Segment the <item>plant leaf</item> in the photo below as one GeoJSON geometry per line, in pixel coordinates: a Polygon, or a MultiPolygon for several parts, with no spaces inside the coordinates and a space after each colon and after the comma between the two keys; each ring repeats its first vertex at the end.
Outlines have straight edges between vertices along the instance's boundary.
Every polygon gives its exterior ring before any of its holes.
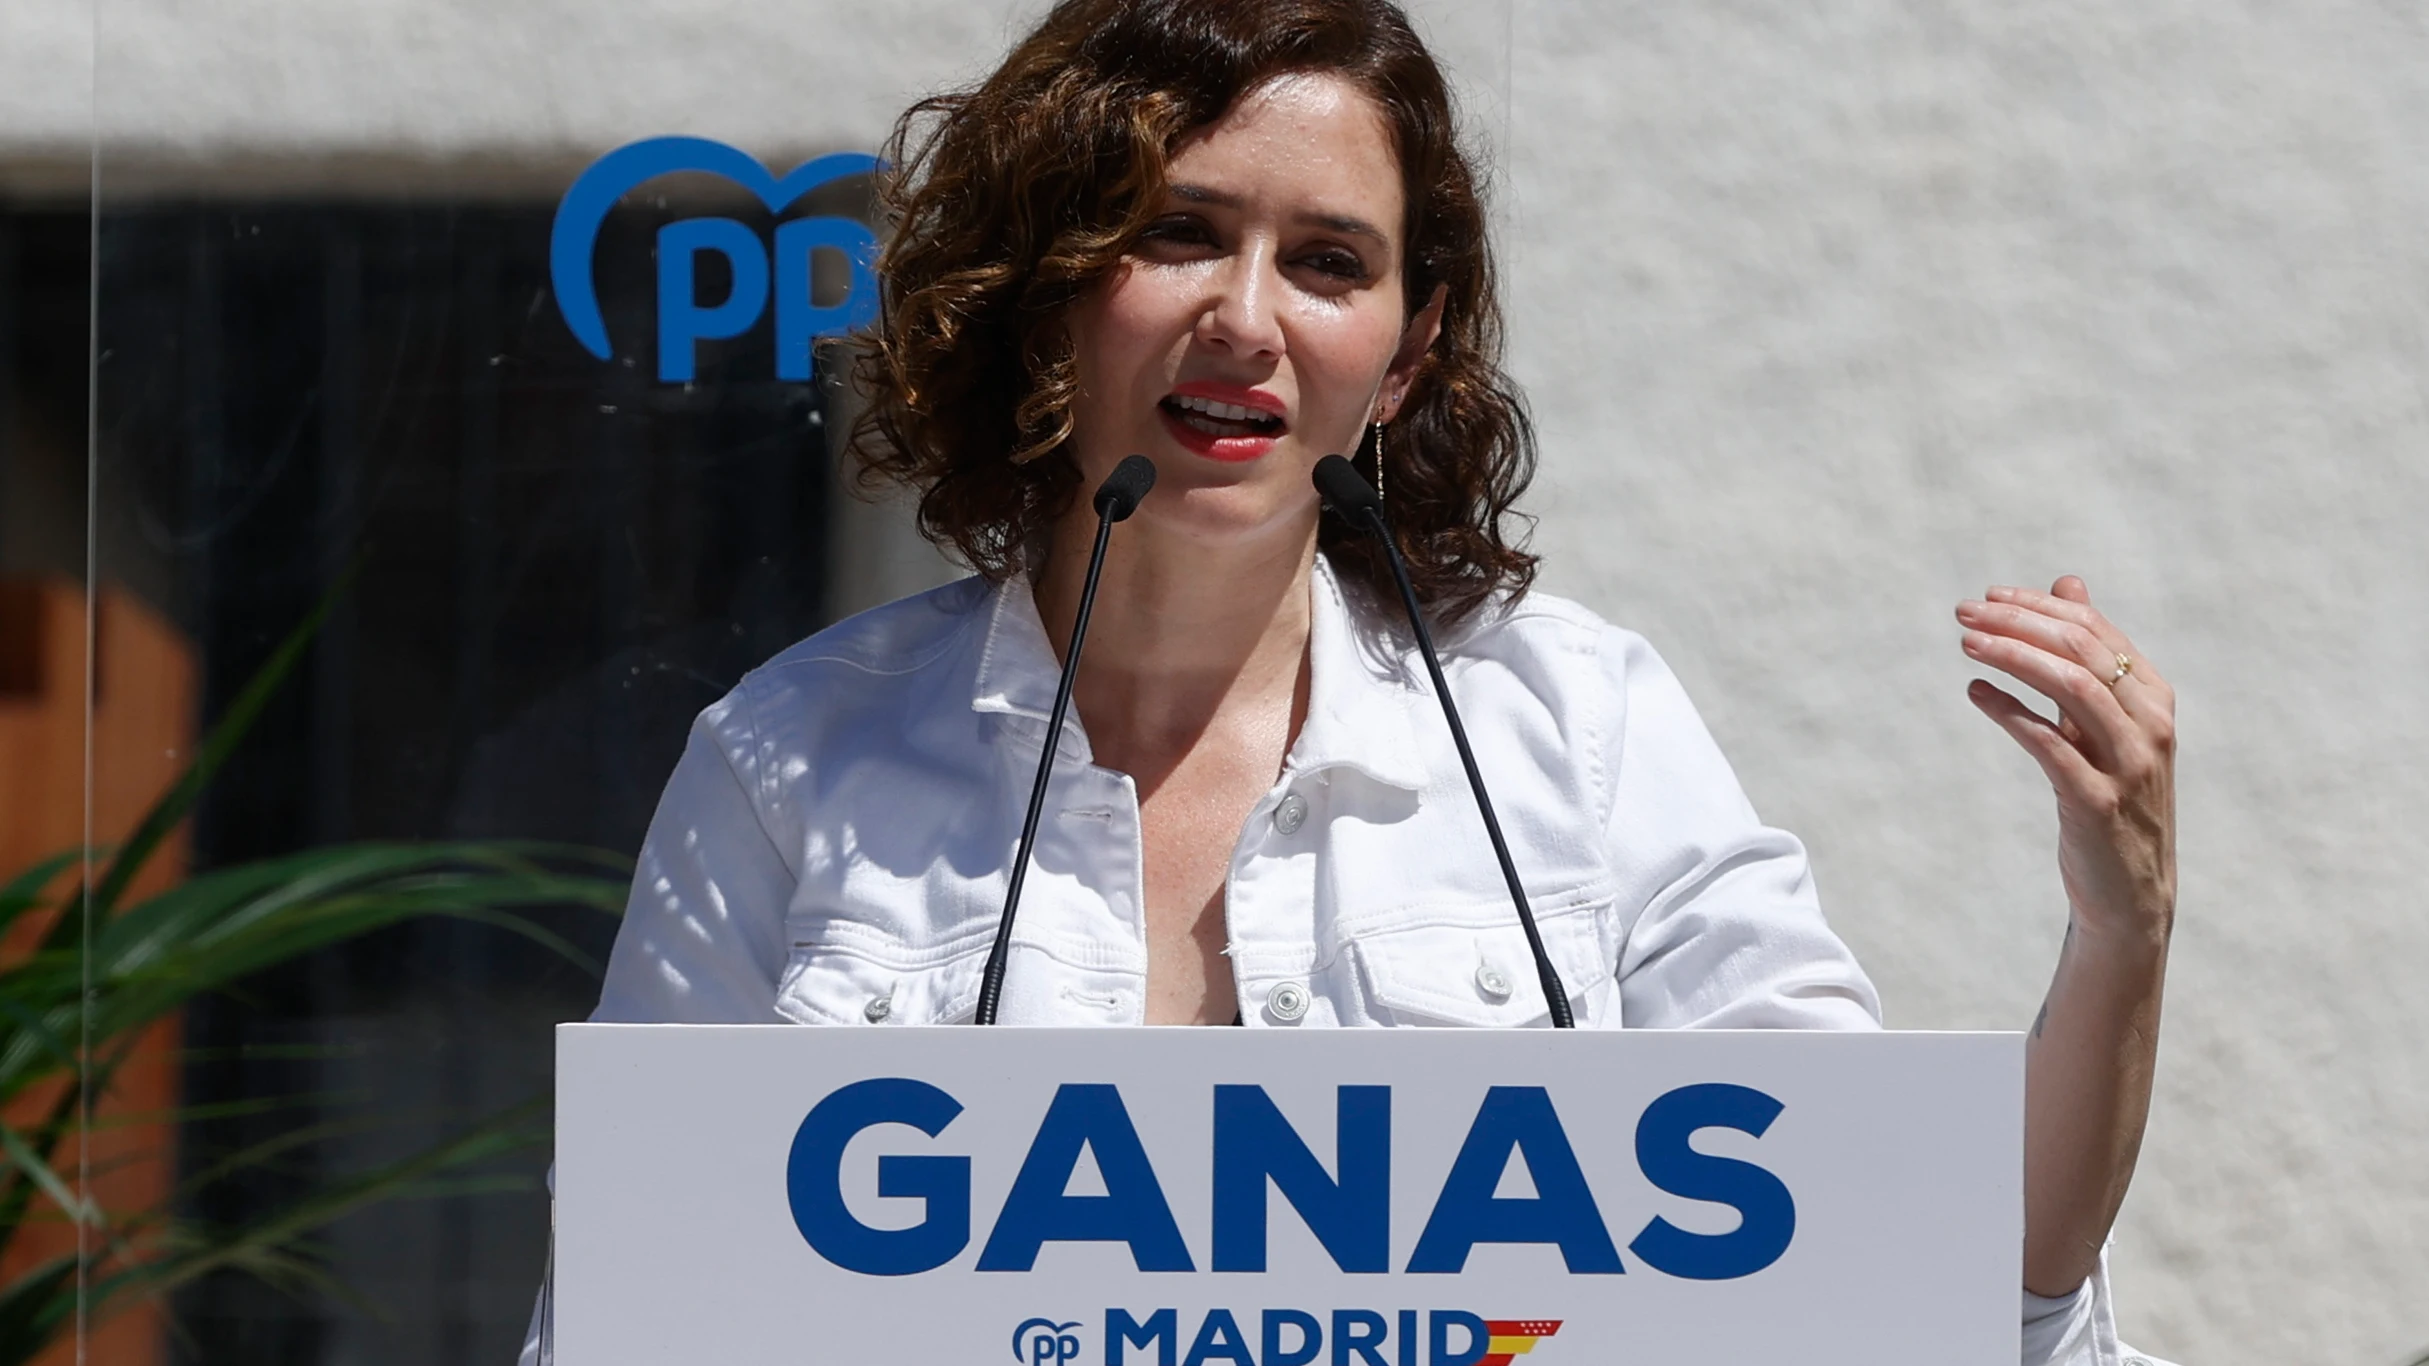
{"type": "Polygon", "coordinates": [[[4,933],[26,911],[40,904],[43,892],[58,875],[81,859],[84,850],[69,849],[39,861],[0,887],[0,933],[4,933]]]}
{"type": "Polygon", "coordinates": [[[72,1318],[77,1260],[73,1254],[54,1257],[27,1269],[0,1291],[0,1365],[17,1366],[32,1361],[72,1318]]]}
{"type": "MultiPolygon", "coordinates": [[[[29,1045],[44,1053],[62,1069],[73,1070],[79,1065],[76,1055],[49,1023],[8,992],[0,991],[0,1015],[22,1032],[29,1045]]],[[[0,1051],[5,1051],[16,1039],[0,1031],[0,1038],[8,1041],[0,1044],[0,1051]]]]}
{"type": "Polygon", "coordinates": [[[97,1209],[74,1192],[42,1156],[36,1153],[14,1126],[0,1123],[0,1151],[72,1220],[93,1225],[100,1223],[97,1209]]]}
{"type": "Polygon", "coordinates": [[[359,558],[336,576],[330,587],[282,641],[221,714],[176,782],[155,802],[108,863],[88,897],[81,892],[70,899],[60,924],[65,925],[78,909],[89,907],[91,914],[103,920],[112,915],[121,896],[153,854],[191,810],[207,783],[219,772],[282,685],[298,666],[338,599],[350,588],[361,563],[359,558]]]}
{"type": "Polygon", "coordinates": [[[291,1250],[306,1236],[356,1210],[412,1190],[428,1179],[459,1167],[547,1142],[550,1131],[546,1123],[535,1123],[546,1111],[545,1100],[535,1100],[501,1112],[455,1138],[313,1194],[249,1226],[225,1232],[185,1228],[181,1240],[191,1244],[156,1260],[131,1266],[93,1282],[88,1292],[97,1303],[129,1294],[161,1295],[216,1270],[242,1268],[264,1253],[291,1250]]]}

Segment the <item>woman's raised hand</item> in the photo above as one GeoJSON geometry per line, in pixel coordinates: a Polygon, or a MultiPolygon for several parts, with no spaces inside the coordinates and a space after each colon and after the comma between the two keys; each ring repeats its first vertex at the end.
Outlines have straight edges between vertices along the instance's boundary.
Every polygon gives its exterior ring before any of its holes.
{"type": "Polygon", "coordinates": [[[2072,575],[2059,578],[2048,593],[2002,585],[1956,607],[1966,656],[2016,679],[2056,704],[2060,718],[2053,724],[2001,688],[1979,678],[1969,685],[1968,697],[2038,761],[2056,792],[2060,821],[2060,869],[2076,928],[2090,933],[2164,942],[2172,926],[2176,874],[2173,776],[2175,699],[2171,686],[2125,635],[2092,605],[2085,582],[2072,575]]]}

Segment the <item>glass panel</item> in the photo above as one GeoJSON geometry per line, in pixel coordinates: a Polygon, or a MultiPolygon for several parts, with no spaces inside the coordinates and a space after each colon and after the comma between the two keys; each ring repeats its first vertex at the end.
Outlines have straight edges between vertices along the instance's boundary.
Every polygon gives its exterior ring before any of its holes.
{"type": "MultiPolygon", "coordinates": [[[[735,183],[835,154],[869,154],[910,99],[983,69],[1040,10],[1035,4],[723,7],[713,22],[674,0],[601,0],[580,10],[366,1],[265,10],[242,0],[100,0],[97,446],[102,681],[96,801],[118,820],[199,762],[199,801],[114,914],[174,887],[195,912],[166,936],[152,1022],[105,1025],[105,1041],[143,1040],[113,1084],[127,1155],[109,1213],[160,1212],[128,1255],[179,1274],[165,1318],[130,1292],[97,1302],[94,1359],[125,1363],[462,1363],[513,1359],[546,1261],[550,1025],[589,1012],[639,837],[692,717],[763,658],[833,619],[958,573],[912,533],[902,505],[844,497],[837,448],[853,409],[830,343],[800,344],[856,298],[849,258],[799,237],[846,243],[871,214],[866,175],[846,173],[773,210],[735,183]],[[665,175],[615,178],[594,241],[558,213],[584,174],[618,177],[615,149],[677,136],[712,142],[675,149],[665,175]],[[199,930],[244,916],[246,957],[210,954],[199,930]],[[203,1262],[200,1251],[258,1231],[262,1239],[203,1262]]],[[[1426,5],[1486,139],[1499,136],[1507,23],[1503,6],[1426,5]]],[[[74,260],[84,219],[27,213],[0,240],[74,260]]]]}
{"type": "MultiPolygon", "coordinates": [[[[98,605],[105,631],[128,624],[112,594],[95,604],[89,594],[86,479],[93,14],[85,0],[29,0],[0,9],[0,1120],[9,1138],[0,1179],[0,1351],[25,1361],[33,1338],[49,1345],[45,1363],[74,1359],[79,1229],[69,1214],[93,1199],[141,1199],[153,1174],[113,1168],[126,1139],[83,1123],[87,1056],[80,1026],[85,920],[77,896],[90,840],[123,838],[147,792],[144,773],[126,769],[88,788],[87,749],[95,700],[88,629],[98,605]]],[[[107,679],[98,704],[113,717],[136,711],[140,691],[107,679]]]]}

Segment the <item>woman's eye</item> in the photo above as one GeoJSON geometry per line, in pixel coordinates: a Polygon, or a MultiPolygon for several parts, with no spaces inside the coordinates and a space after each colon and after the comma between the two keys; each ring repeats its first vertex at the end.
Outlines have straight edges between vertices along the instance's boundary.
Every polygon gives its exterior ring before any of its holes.
{"type": "Polygon", "coordinates": [[[1303,263],[1331,278],[1347,282],[1363,281],[1367,274],[1365,262],[1353,253],[1343,250],[1334,249],[1315,253],[1303,258],[1303,263]]]}
{"type": "Polygon", "coordinates": [[[1211,234],[1202,222],[1186,218],[1159,219],[1149,224],[1142,234],[1142,240],[1149,242],[1189,244],[1201,244],[1212,241],[1211,234]]]}

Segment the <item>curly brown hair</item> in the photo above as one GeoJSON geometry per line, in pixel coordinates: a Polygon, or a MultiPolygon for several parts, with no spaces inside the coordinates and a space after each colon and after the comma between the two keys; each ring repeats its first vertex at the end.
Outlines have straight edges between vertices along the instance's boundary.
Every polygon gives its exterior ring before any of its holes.
{"type": "MultiPolygon", "coordinates": [[[[1506,530],[1535,466],[1534,435],[1521,398],[1502,368],[1502,320],[1478,181],[1457,143],[1451,97],[1442,73],[1399,9],[1385,0],[1062,0],[983,82],[915,103],[894,126],[879,194],[893,232],[878,267],[883,302],[857,368],[869,401],[853,434],[866,479],[898,482],[918,492],[920,530],[995,581],[1015,573],[1079,490],[1079,472],[1067,452],[1077,371],[1062,319],[1066,308],[1118,265],[1162,207],[1167,159],[1187,133],[1216,121],[1245,94],[1284,73],[1336,73],[1373,97],[1392,126],[1406,193],[1404,307],[1410,316],[1440,288],[1446,295],[1440,334],[1388,434],[1388,454],[1365,442],[1358,463],[1387,459],[1390,518],[1422,602],[1446,622],[1464,618],[1498,591],[1524,594],[1537,563],[1506,530]]],[[[1385,557],[1356,527],[1328,515],[1318,543],[1346,576],[1396,596],[1385,557]]]]}

